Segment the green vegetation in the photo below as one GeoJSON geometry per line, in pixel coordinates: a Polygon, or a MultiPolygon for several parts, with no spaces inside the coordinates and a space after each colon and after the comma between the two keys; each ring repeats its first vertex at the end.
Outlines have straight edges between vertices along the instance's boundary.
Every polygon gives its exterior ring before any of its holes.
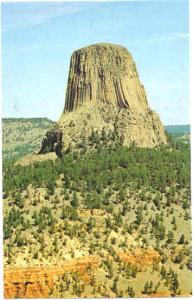
{"type": "Polygon", "coordinates": [[[179,137],[187,134],[190,134],[190,125],[169,125],[165,126],[166,133],[167,132],[173,136],[175,137],[179,137]]]}
{"type": "Polygon", "coordinates": [[[42,139],[47,131],[53,123],[52,121],[46,118],[2,118],[3,138],[3,158],[7,163],[9,159],[16,160],[40,148],[42,139]]]}
{"type": "MultiPolygon", "coordinates": [[[[191,273],[192,269],[191,252],[190,174],[190,144],[171,138],[171,145],[154,149],[140,149],[133,146],[127,149],[117,143],[102,145],[97,135],[93,133],[92,138],[97,151],[88,152],[84,151],[70,152],[63,158],[55,161],[46,161],[27,166],[13,165],[12,160],[4,165],[4,183],[3,187],[4,205],[4,258],[6,266],[31,265],[60,266],[65,261],[73,261],[79,257],[93,257],[99,260],[99,267],[88,266],[84,274],[70,271],[58,276],[57,283],[50,292],[50,297],[135,297],[167,295],[165,296],[191,295],[191,273]],[[137,251],[141,251],[143,257],[136,259],[137,251]]],[[[103,141],[107,138],[103,132],[103,141]]]]}
{"type": "MultiPolygon", "coordinates": [[[[138,187],[142,186],[164,191],[166,187],[171,186],[176,189],[184,188],[190,185],[190,151],[188,145],[181,145],[181,152],[177,149],[169,152],[167,148],[162,148],[154,150],[150,149],[140,149],[133,146],[128,149],[118,146],[112,149],[101,148],[100,152],[88,154],[81,156],[68,155],[62,160],[59,159],[55,162],[49,161],[38,163],[34,166],[30,165],[25,167],[21,166],[11,167],[13,166],[7,166],[4,179],[4,192],[7,194],[12,191],[23,190],[30,184],[36,187],[47,185],[49,188],[55,182],[59,175],[64,174],[64,184],[67,189],[73,180],[73,189],[76,190],[82,185],[84,185],[84,190],[94,193],[97,189],[99,195],[106,188],[111,184],[117,191],[128,182],[132,182],[134,186],[138,187]]],[[[120,194],[120,198],[124,197],[120,194]]],[[[120,193],[123,193],[121,189],[120,193]]]]}

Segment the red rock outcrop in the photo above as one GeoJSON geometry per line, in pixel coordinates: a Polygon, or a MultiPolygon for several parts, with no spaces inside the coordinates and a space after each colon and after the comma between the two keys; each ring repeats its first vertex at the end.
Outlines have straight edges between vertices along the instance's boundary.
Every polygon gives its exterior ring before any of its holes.
{"type": "Polygon", "coordinates": [[[146,249],[148,250],[140,249],[134,249],[136,250],[132,253],[127,253],[119,252],[118,254],[119,256],[124,262],[129,263],[132,265],[137,265],[141,267],[150,266],[148,265],[153,265],[153,263],[157,262],[160,260],[160,256],[158,252],[152,249],[146,249]]]}
{"type": "Polygon", "coordinates": [[[4,294],[5,298],[47,298],[51,289],[52,289],[54,285],[58,275],[65,274],[66,272],[85,273],[88,267],[94,269],[100,266],[100,262],[95,256],[91,256],[72,260],[65,263],[61,266],[55,267],[48,267],[20,268],[12,267],[4,269],[4,294]]]}

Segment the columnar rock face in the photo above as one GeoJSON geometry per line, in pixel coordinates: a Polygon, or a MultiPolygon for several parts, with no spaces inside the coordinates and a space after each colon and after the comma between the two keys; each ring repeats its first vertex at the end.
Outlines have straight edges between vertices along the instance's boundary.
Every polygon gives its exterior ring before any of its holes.
{"type": "Polygon", "coordinates": [[[126,48],[116,45],[102,43],[89,46],[76,51],[72,54],[69,73],[64,110],[59,120],[46,135],[40,153],[45,153],[55,151],[57,155],[62,156],[71,148],[77,148],[83,139],[89,147],[89,140],[94,131],[100,134],[105,132],[109,136],[113,132],[124,146],[128,146],[133,143],[139,147],[155,147],[161,144],[167,144],[165,132],[158,115],[150,109],[144,87],[140,82],[136,67],[132,57],[126,48]]]}
{"type": "Polygon", "coordinates": [[[126,48],[119,46],[107,44],[100,44],[84,48],[74,52],[71,59],[65,106],[64,112],[74,111],[75,110],[86,102],[93,101],[99,101],[121,108],[128,108],[133,111],[140,110],[142,111],[148,108],[145,91],[139,80],[135,64],[131,56],[126,48]]]}

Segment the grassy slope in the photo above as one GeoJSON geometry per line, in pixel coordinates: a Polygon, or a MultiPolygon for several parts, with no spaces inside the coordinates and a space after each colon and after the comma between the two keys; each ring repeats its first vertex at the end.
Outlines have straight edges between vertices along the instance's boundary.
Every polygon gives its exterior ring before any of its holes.
{"type": "Polygon", "coordinates": [[[52,121],[46,118],[3,118],[2,121],[3,145],[3,159],[18,158],[37,150],[41,147],[41,142],[45,134],[50,127],[53,123],[52,121]]]}
{"type": "Polygon", "coordinates": [[[171,152],[166,149],[156,150],[123,149],[119,147],[110,153],[109,150],[100,150],[95,154],[86,154],[68,155],[62,162],[38,164],[36,168],[24,167],[18,167],[14,170],[10,169],[5,179],[6,196],[4,206],[5,224],[9,224],[5,241],[5,264],[10,266],[59,265],[66,260],[72,260],[77,257],[93,255],[102,261],[98,270],[88,271],[89,279],[94,275],[95,285],[90,279],[86,284],[79,275],[75,280],[72,273],[66,278],[58,278],[58,283],[52,292],[52,297],[70,297],[79,296],[86,297],[117,296],[128,296],[128,286],[133,288],[136,296],[143,296],[142,291],[147,280],[153,280],[153,290],[159,282],[157,292],[171,295],[173,280],[169,272],[170,267],[177,275],[181,294],[186,295],[190,293],[191,287],[191,271],[188,266],[191,253],[190,249],[191,241],[189,167],[189,150],[187,144],[171,152]],[[137,269],[130,268],[122,261],[117,258],[117,252],[123,252],[129,255],[135,248],[154,249],[159,253],[160,259],[154,271],[152,260],[148,267],[140,263],[137,269]],[[185,234],[186,243],[179,246],[178,242],[182,233],[185,234]],[[180,262],[173,262],[181,249],[183,256],[180,262]],[[167,281],[160,274],[163,265],[168,275],[167,281]],[[16,220],[10,214],[14,207],[17,211],[16,220]],[[113,291],[113,284],[118,274],[117,289],[113,291]],[[168,242],[169,231],[173,232],[173,240],[168,242]],[[105,283],[105,292],[100,290],[101,283],[105,283]],[[70,287],[66,289],[67,279],[71,279],[70,287]],[[159,216],[157,225],[152,222],[159,216]],[[84,286],[84,292],[76,286],[84,286]],[[159,235],[163,229],[163,237],[159,235]],[[26,180],[30,176],[30,183],[26,180]]]}

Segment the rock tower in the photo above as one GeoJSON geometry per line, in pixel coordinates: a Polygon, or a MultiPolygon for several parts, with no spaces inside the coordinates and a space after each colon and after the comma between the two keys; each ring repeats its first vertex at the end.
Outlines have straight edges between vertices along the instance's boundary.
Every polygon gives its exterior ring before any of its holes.
{"type": "Polygon", "coordinates": [[[165,131],[157,114],[150,109],[144,87],[140,82],[135,63],[131,55],[125,47],[104,43],[89,46],[78,50],[73,53],[71,58],[64,110],[59,120],[47,133],[45,138],[42,143],[42,147],[40,153],[56,152],[57,155],[62,156],[70,149],[81,147],[82,140],[88,146],[92,134],[97,132],[98,136],[105,132],[107,136],[114,134],[120,140],[123,145],[128,146],[134,143],[136,146],[150,148],[167,143],[165,131]]]}

